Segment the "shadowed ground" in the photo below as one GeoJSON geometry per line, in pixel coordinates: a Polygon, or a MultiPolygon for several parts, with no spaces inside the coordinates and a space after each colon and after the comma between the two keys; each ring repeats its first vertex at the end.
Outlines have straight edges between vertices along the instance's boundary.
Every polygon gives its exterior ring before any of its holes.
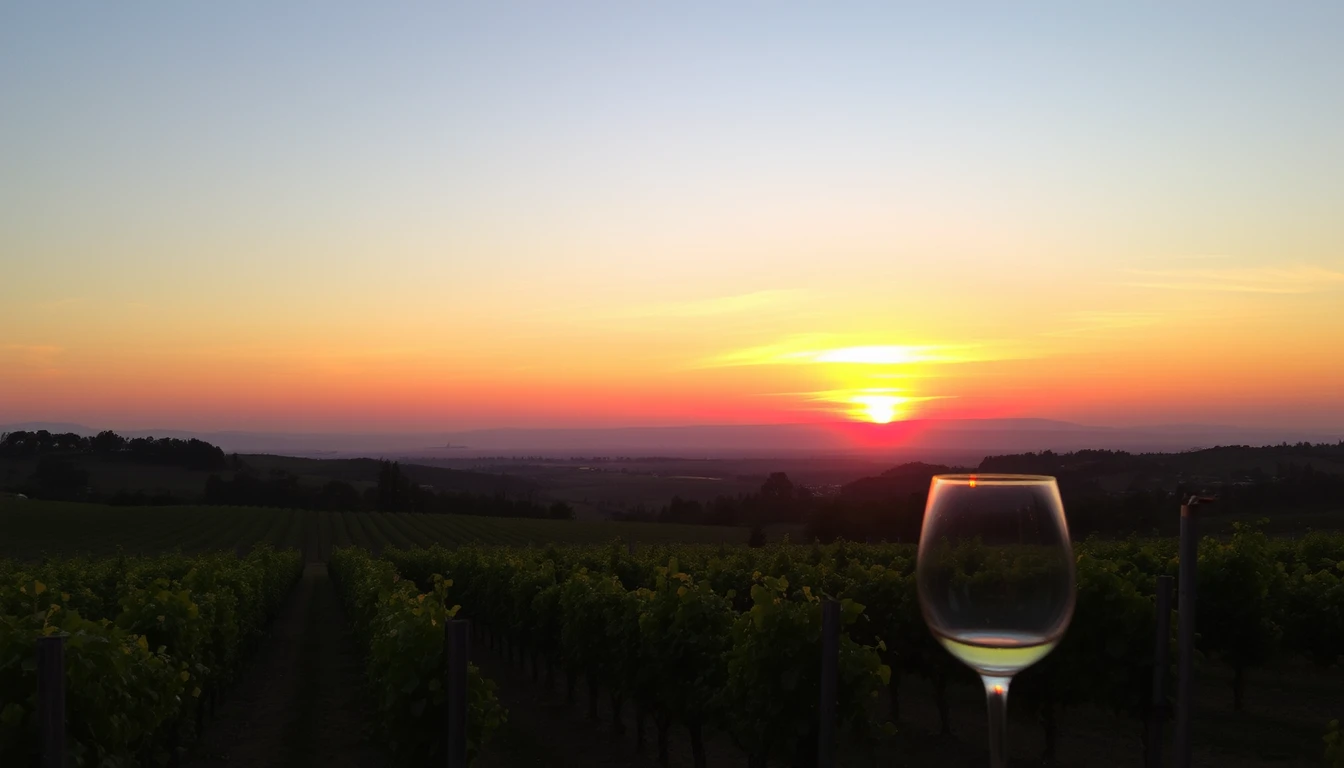
{"type": "Polygon", "coordinates": [[[324,563],[309,563],[285,610],[277,620],[260,658],[230,695],[217,718],[208,723],[191,766],[202,768],[221,766],[322,766],[326,768],[382,768],[390,764],[378,750],[366,742],[368,715],[359,698],[362,692],[360,663],[344,615],[324,563]]]}

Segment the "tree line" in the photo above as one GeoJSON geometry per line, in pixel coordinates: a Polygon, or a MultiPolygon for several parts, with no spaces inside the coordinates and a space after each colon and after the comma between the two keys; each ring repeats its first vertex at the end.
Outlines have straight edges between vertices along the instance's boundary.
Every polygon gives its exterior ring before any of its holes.
{"type": "MultiPolygon", "coordinates": [[[[757,492],[732,496],[720,496],[708,501],[675,497],[651,517],[659,522],[761,527],[772,524],[803,525],[806,540],[830,541],[840,538],[855,540],[917,541],[929,482],[933,474],[950,471],[948,467],[917,463],[900,466],[877,478],[866,478],[844,487],[838,496],[818,495],[805,485],[795,484],[783,471],[770,474],[757,492]]],[[[628,514],[616,516],[623,520],[648,520],[648,515],[628,514]]]]}
{"type": "MultiPolygon", "coordinates": [[[[1279,462],[1273,475],[1258,468],[1230,471],[1217,480],[1168,475],[1161,478],[1140,478],[1124,491],[1108,491],[1093,472],[1074,468],[1099,459],[1112,466],[1146,458],[1119,451],[1081,451],[1069,454],[1047,452],[1010,457],[990,457],[976,470],[920,463],[903,464],[875,477],[863,478],[842,487],[837,495],[818,496],[805,486],[794,484],[784,472],[770,474],[756,493],[719,497],[706,501],[676,497],[653,514],[635,512],[618,515],[616,519],[754,527],[775,524],[802,524],[805,539],[827,542],[838,539],[907,542],[917,542],[932,476],[952,472],[1024,472],[1057,475],[1065,501],[1071,533],[1079,538],[1091,535],[1173,535],[1179,528],[1176,512],[1182,498],[1213,493],[1220,501],[1205,515],[1215,517],[1264,512],[1337,509],[1344,505],[1344,475],[1316,468],[1312,463],[1279,462]]],[[[1337,446],[1316,446],[1323,452],[1337,450],[1337,446]]]]}
{"type": "Polygon", "coordinates": [[[52,500],[99,502],[123,506],[154,506],[183,505],[202,501],[209,505],[259,506],[340,511],[415,512],[554,519],[574,519],[574,509],[563,502],[543,502],[530,497],[515,497],[440,490],[416,482],[397,462],[380,461],[376,484],[363,490],[350,483],[333,479],[322,485],[304,484],[297,475],[280,469],[260,475],[236,454],[226,454],[218,446],[196,439],[138,437],[129,439],[109,430],[90,436],[41,430],[8,432],[0,436],[0,460],[37,461],[30,475],[11,489],[33,497],[52,500]],[[89,462],[119,462],[213,472],[206,480],[202,497],[187,497],[164,491],[125,490],[101,494],[90,486],[89,462]]]}
{"type": "Polygon", "coordinates": [[[206,480],[204,502],[210,505],[257,506],[340,511],[405,512],[569,520],[575,517],[573,508],[562,502],[544,502],[530,497],[512,498],[502,493],[492,495],[442,490],[418,483],[402,469],[399,462],[380,461],[376,484],[361,490],[350,483],[333,479],[320,486],[303,484],[296,474],[277,469],[264,476],[248,471],[238,471],[228,480],[214,473],[206,480]]]}
{"type": "Polygon", "coordinates": [[[228,459],[223,450],[213,444],[194,438],[188,439],[143,437],[127,438],[109,430],[90,437],[73,433],[53,433],[46,430],[21,431],[0,434],[0,458],[17,460],[73,458],[79,456],[90,456],[98,459],[178,467],[194,470],[211,470],[228,468],[228,459]]]}
{"type": "Polygon", "coordinates": [[[11,489],[38,498],[57,500],[99,501],[116,504],[155,505],[185,503],[184,499],[168,493],[124,490],[109,494],[99,494],[90,487],[90,463],[151,465],[203,471],[240,466],[237,456],[229,457],[219,447],[197,439],[138,437],[129,439],[109,430],[90,437],[73,433],[54,433],[46,430],[20,431],[0,434],[0,459],[18,462],[36,461],[30,474],[11,489]]]}

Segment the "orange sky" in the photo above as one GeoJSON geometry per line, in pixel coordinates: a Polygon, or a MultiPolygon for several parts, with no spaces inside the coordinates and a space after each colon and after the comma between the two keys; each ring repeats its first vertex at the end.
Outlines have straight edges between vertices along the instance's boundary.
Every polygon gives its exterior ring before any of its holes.
{"type": "Polygon", "coordinates": [[[319,27],[293,10],[262,7],[242,26],[221,7],[68,12],[24,7],[0,28],[0,424],[68,420],[95,427],[325,431],[433,431],[481,427],[767,423],[856,418],[1039,416],[1105,425],[1204,423],[1344,430],[1344,51],[1330,33],[1344,18],[1328,6],[1295,15],[1072,7],[1029,21],[988,3],[978,15],[783,4],[767,16],[720,4],[609,8],[582,18],[501,4],[451,15],[428,7],[403,17],[335,3],[319,27]]]}
{"type": "Polygon", "coordinates": [[[4,346],[3,419],[74,420],[98,425],[322,431],[450,429],[472,427],[781,422],[873,417],[945,416],[958,417],[1045,416],[1099,424],[1224,423],[1328,428],[1340,422],[1344,358],[1339,330],[1306,331],[1313,315],[1328,318],[1337,295],[1304,292],[1264,296],[1231,291],[1183,298],[1187,306],[1150,314],[1098,313],[1065,317],[1026,331],[996,325],[992,306],[981,321],[984,335],[947,338],[863,329],[868,320],[851,320],[858,328],[841,333],[793,333],[819,321],[804,295],[747,297],[710,312],[668,305],[646,314],[515,319],[497,324],[450,322],[453,333],[441,333],[418,317],[391,316],[366,328],[337,318],[305,328],[211,328],[209,323],[136,318],[133,310],[82,304],[32,312],[27,322],[64,343],[4,346]]]}

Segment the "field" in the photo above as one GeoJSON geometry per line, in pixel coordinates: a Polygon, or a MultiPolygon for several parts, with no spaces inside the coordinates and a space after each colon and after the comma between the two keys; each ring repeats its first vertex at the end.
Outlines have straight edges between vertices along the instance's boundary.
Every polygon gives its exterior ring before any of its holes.
{"type": "MultiPolygon", "coordinates": [[[[354,546],[390,556],[407,577],[423,581],[415,562],[441,556],[417,547],[474,543],[502,545],[488,556],[509,568],[483,567],[469,549],[433,565],[456,578],[453,600],[462,603],[465,616],[524,646],[535,633],[513,634],[511,628],[534,618],[510,612],[512,587],[548,573],[540,558],[553,557],[527,545],[606,543],[618,538],[641,545],[635,555],[620,549],[562,547],[556,555],[567,573],[585,562],[597,574],[613,567],[632,588],[656,585],[656,568],[675,554],[686,571],[721,581],[714,593],[738,595],[728,620],[747,610],[754,572],[788,574],[790,584],[824,583],[836,594],[878,583],[863,575],[842,578],[836,548],[776,547],[759,550],[678,545],[744,543],[745,529],[606,522],[596,523],[417,514],[346,513],[234,507],[125,507],[34,501],[0,501],[0,556],[31,562],[62,556],[249,550],[261,542],[302,551],[309,569],[276,628],[267,670],[239,683],[245,692],[204,734],[198,751],[211,767],[234,764],[246,754],[311,753],[332,757],[365,745],[349,740],[330,748],[334,735],[315,732],[296,741],[287,735],[316,722],[345,722],[342,732],[357,733],[375,716],[358,695],[360,666],[347,660],[370,654],[368,646],[355,647],[368,629],[348,624],[349,610],[341,611],[324,563],[338,547],[354,546]],[[291,683],[275,683],[297,664],[305,671],[291,683]],[[229,733],[259,733],[237,744],[229,733]]],[[[1268,615],[1283,628],[1282,651],[1251,667],[1244,710],[1232,707],[1232,672],[1216,645],[1199,665],[1196,701],[1197,766],[1317,766],[1325,721],[1344,712],[1344,665],[1311,665],[1302,654],[1312,637],[1325,637],[1326,625],[1311,618],[1326,604],[1306,575],[1323,566],[1318,548],[1338,562],[1339,537],[1314,539],[1316,549],[1300,549],[1309,539],[1272,541],[1270,554],[1248,549],[1249,562],[1287,562],[1268,615]]],[[[1103,605],[1128,605],[1136,613],[1122,623],[1132,636],[1123,657],[1087,667],[1092,685],[1073,691],[1056,714],[1059,765],[1138,765],[1141,723],[1114,695],[1150,657],[1151,576],[1172,569],[1173,541],[1158,538],[1142,543],[1090,541],[1077,551],[1121,566],[1136,591],[1093,567],[1083,582],[1103,591],[1103,605]]],[[[611,737],[612,711],[604,695],[598,723],[586,723],[589,676],[581,675],[577,706],[563,705],[563,684],[554,692],[535,684],[536,666],[521,667],[508,647],[479,645],[481,671],[500,682],[499,697],[511,714],[500,735],[483,753],[481,765],[649,765],[634,758],[631,738],[611,737]],[[551,760],[557,750],[575,756],[566,763],[551,760]]],[[[899,717],[883,694],[859,716],[874,728],[895,719],[897,731],[880,739],[877,755],[890,764],[917,766],[982,764],[984,703],[973,678],[955,666],[941,695],[929,675],[935,660],[947,661],[939,651],[921,663],[899,664],[899,717]]],[[[1028,685],[1014,701],[1012,739],[1018,760],[1037,761],[1045,746],[1028,685]]],[[[704,733],[711,764],[738,768],[748,761],[731,736],[729,722],[716,720],[704,733]]],[[[859,595],[875,621],[910,606],[908,573],[896,592],[859,595]]],[[[900,546],[844,545],[849,569],[912,555],[900,546]]],[[[1117,635],[1102,614],[1077,614],[1072,631],[1084,637],[1117,635]]],[[[917,643],[929,640],[916,611],[905,625],[885,632],[921,654],[917,643]]],[[[1208,623],[1230,602],[1209,592],[1201,620],[1206,639],[1227,636],[1208,623]]],[[[1201,571],[1218,583],[1219,567],[1206,567],[1229,555],[1211,538],[1201,552],[1201,571]]],[[[671,738],[672,765],[688,765],[693,749],[684,728],[671,738]]],[[[1059,660],[1086,655],[1088,647],[1060,648],[1059,660]]],[[[618,590],[608,595],[619,602],[637,598],[638,591],[618,590]]],[[[584,615],[576,602],[567,614],[584,615]]],[[[552,657],[559,667],[569,656],[552,657]]]]}
{"type": "MultiPolygon", "coordinates": [[[[199,497],[211,472],[167,466],[101,462],[81,457],[75,464],[87,472],[89,486],[103,493],[111,494],[120,491],[170,494],[175,496],[192,498],[199,497]]],[[[0,488],[21,488],[37,468],[37,459],[0,459],[0,488]]]]}
{"type": "Polygon", "coordinates": [[[333,547],[356,545],[376,552],[390,546],[403,548],[437,543],[449,546],[472,542],[520,546],[551,543],[602,543],[618,538],[635,543],[745,543],[750,533],[744,528],[668,525],[648,523],[579,522],[447,515],[394,514],[206,506],[128,507],[31,501],[0,501],[0,557],[31,559],[47,555],[110,555],[120,550],[130,554],[149,554],[177,550],[189,553],[213,550],[247,550],[261,542],[305,551],[308,560],[325,560],[333,547]]]}

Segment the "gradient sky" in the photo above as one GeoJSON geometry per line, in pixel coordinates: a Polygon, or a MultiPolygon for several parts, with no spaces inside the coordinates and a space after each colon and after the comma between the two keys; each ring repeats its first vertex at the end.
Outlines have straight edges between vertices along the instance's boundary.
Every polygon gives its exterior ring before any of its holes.
{"type": "Polygon", "coordinates": [[[96,426],[317,431],[788,422],[851,416],[1043,416],[1096,424],[1215,423],[1344,429],[1344,3],[783,3],[779,2],[369,3],[8,3],[0,4],[0,422],[72,420],[96,426]]]}

